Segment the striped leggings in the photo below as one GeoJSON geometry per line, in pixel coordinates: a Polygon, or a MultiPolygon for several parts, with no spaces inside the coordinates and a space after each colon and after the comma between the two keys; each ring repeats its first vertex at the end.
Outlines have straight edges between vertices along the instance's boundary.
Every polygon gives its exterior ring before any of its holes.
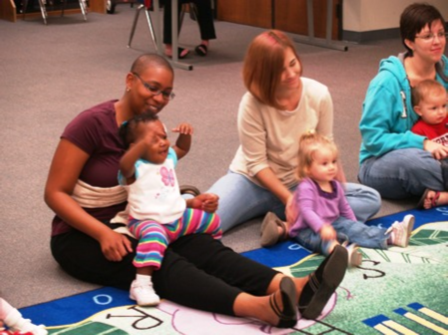
{"type": "Polygon", "coordinates": [[[203,233],[210,234],[216,239],[222,238],[222,231],[220,225],[220,219],[218,215],[214,213],[208,213],[198,209],[186,208],[181,218],[169,224],[162,224],[153,220],[139,220],[129,217],[128,227],[130,231],[139,241],[136,251],[136,255],[133,261],[134,267],[154,267],[155,270],[159,269],[166,250],[167,246],[182,236],[197,233],[203,233]]]}

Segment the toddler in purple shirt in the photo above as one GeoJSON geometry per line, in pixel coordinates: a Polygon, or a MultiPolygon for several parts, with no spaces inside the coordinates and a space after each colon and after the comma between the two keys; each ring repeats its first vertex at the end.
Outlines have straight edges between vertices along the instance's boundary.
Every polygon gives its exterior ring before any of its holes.
{"type": "Polygon", "coordinates": [[[337,147],[333,141],[310,130],[300,138],[298,157],[299,161],[297,173],[299,184],[294,194],[293,206],[297,213],[295,221],[290,227],[271,213],[267,214],[262,224],[262,246],[272,245],[288,235],[309,250],[326,255],[332,252],[335,246],[341,244],[347,247],[349,258],[349,265],[354,266],[360,265],[362,261],[361,253],[357,250],[358,246],[370,248],[387,249],[390,244],[407,248],[414,223],[414,216],[406,215],[402,221],[393,223],[389,229],[370,226],[357,220],[345,197],[343,186],[338,180],[345,179],[340,174],[338,159],[339,152],[337,147]]]}

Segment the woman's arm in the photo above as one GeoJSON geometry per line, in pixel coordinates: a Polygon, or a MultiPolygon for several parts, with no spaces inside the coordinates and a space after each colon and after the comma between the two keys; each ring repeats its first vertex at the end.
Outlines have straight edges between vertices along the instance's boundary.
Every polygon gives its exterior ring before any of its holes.
{"type": "Polygon", "coordinates": [[[400,88],[395,78],[387,74],[380,72],[371,82],[367,91],[363,106],[363,111],[359,126],[362,137],[363,145],[368,152],[373,156],[377,157],[393,150],[409,148],[416,148],[423,149],[423,145],[424,137],[415,134],[410,131],[413,124],[411,117],[412,110],[410,110],[406,103],[405,94],[400,88]]]}
{"type": "Polygon", "coordinates": [[[74,228],[90,236],[98,241],[101,245],[102,252],[108,260],[115,261],[120,261],[123,256],[132,251],[131,245],[127,238],[120,234],[116,233],[82,209],[78,204],[71,196],[76,183],[83,168],[89,157],[89,155],[71,142],[62,138],[53,157],[45,188],[44,198],[46,203],[57,215],[74,228]]]}
{"type": "Polygon", "coordinates": [[[288,188],[280,181],[270,168],[266,168],[256,173],[255,177],[263,186],[269,190],[282,201],[282,203],[286,205],[292,194],[288,188]]]}

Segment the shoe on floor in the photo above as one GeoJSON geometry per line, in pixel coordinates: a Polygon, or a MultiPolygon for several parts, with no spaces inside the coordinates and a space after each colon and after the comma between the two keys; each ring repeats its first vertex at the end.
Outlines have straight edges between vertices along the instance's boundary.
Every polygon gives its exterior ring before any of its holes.
{"type": "MultiPolygon", "coordinates": [[[[178,48],[178,59],[183,59],[189,54],[189,50],[185,48],[179,47],[178,48]]],[[[165,54],[165,55],[170,58],[172,58],[172,55],[167,53],[166,51],[165,54]]]]}
{"type": "Polygon", "coordinates": [[[405,248],[408,246],[411,233],[413,229],[415,219],[413,215],[406,215],[403,220],[404,221],[398,222],[399,221],[394,222],[390,228],[385,233],[391,233],[390,238],[392,246],[393,245],[405,248]]]}
{"type": "Polygon", "coordinates": [[[196,45],[195,50],[196,54],[203,57],[207,55],[208,51],[208,49],[207,45],[201,43],[197,47],[196,45]]]}
{"type": "Polygon", "coordinates": [[[261,225],[261,240],[260,242],[261,246],[265,247],[274,245],[283,239],[286,235],[287,231],[286,224],[281,220],[272,212],[268,212],[265,217],[261,225]]]}
{"type": "Polygon", "coordinates": [[[131,285],[130,294],[130,299],[135,300],[139,306],[155,306],[160,303],[160,299],[158,295],[154,292],[153,286],[151,282],[143,284],[138,282],[134,280],[131,285]]]}

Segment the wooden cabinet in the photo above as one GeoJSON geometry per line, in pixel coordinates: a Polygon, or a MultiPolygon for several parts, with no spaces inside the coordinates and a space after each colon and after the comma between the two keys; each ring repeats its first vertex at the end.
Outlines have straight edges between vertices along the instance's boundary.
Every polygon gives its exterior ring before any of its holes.
{"type": "Polygon", "coordinates": [[[17,18],[16,9],[16,8],[15,4],[13,0],[0,0],[0,19],[9,20],[7,21],[15,22],[17,18]]]}
{"type": "MultiPolygon", "coordinates": [[[[17,9],[15,5],[14,0],[0,0],[0,19],[9,21],[14,22],[18,19],[22,19],[22,14],[17,14],[17,9]]],[[[88,11],[91,12],[106,13],[106,6],[107,0],[89,0],[89,6],[88,11]]],[[[69,8],[64,11],[67,15],[74,13],[82,13],[79,7],[75,8],[69,8]]],[[[27,11],[26,17],[41,17],[40,11],[30,12],[27,11]]],[[[49,8],[47,8],[49,16],[60,15],[60,10],[58,9],[52,10],[49,8]]]]}
{"type": "MultiPolygon", "coordinates": [[[[307,0],[217,0],[217,18],[220,20],[253,26],[270,29],[277,29],[301,35],[308,35],[307,0]]],[[[327,0],[313,0],[314,24],[314,36],[320,38],[326,38],[327,6],[327,0]]],[[[339,39],[342,25],[341,9],[343,0],[332,0],[333,8],[332,39],[339,39]]]]}

